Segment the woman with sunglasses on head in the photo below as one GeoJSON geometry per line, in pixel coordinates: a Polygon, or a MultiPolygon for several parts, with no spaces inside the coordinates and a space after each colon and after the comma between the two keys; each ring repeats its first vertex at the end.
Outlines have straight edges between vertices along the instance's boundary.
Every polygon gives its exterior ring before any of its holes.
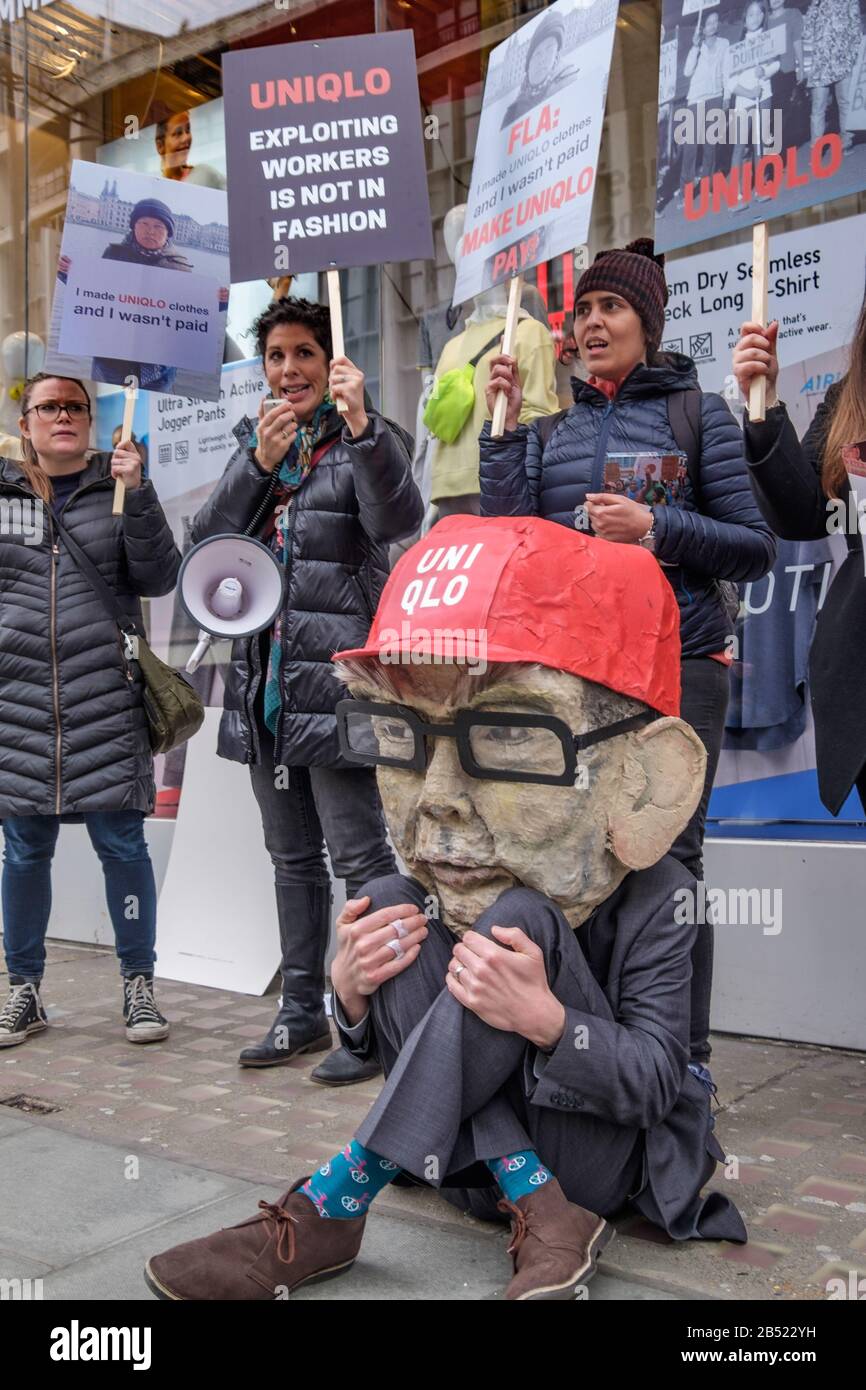
{"type": "Polygon", "coordinates": [[[154,876],[143,832],[143,819],[154,807],[155,788],[149,729],[142,701],[143,683],[138,663],[126,655],[118,628],[64,541],[61,526],[86,554],[138,627],[142,623],[140,597],[165,595],[173,588],[181,559],[152,483],[141,479],[141,460],[135,443],[120,443],[112,453],[90,453],[91,402],[81,381],[41,373],[26,382],[21,402],[22,462],[0,459],[0,499],[8,522],[0,536],[0,806],[4,843],[2,890],[4,945],[11,992],[0,1010],[0,1048],[19,1044],[48,1025],[40,993],[51,904],[51,865],[61,820],[83,820],[104,871],[107,901],[123,978],[123,1014],[129,1042],[162,1040],[170,1031],[153,998],[156,901],[154,876]],[[115,478],[122,478],[126,491],[123,518],[111,515],[115,478]]]}

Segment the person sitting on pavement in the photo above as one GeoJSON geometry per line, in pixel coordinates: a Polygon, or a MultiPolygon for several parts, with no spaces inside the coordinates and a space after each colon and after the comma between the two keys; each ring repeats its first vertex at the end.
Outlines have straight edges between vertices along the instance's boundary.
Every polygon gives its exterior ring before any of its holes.
{"type": "Polygon", "coordinates": [[[567,1299],[585,1283],[613,1232],[609,1218],[629,1201],[673,1238],[747,1240],[742,1218],[725,1194],[700,1191],[724,1155],[713,1132],[709,1093],[689,1065],[690,958],[695,914],[676,910],[695,879],[667,853],[700,799],[707,755],[695,732],[678,717],[680,652],[676,598],[650,554],[581,535],[537,518],[487,520],[458,515],[444,520],[400,559],[387,585],[365,646],[334,657],[355,698],[337,707],[344,755],[377,768],[393,840],[409,872],[371,881],[339,916],[339,947],[332,968],[336,1015],[346,1047],[381,1058],[388,1079],[361,1126],[340,1152],[242,1223],[151,1257],[145,1275],[157,1297],[178,1300],[266,1300],[349,1269],[358,1254],[371,1201],[401,1172],[439,1188],[449,1201],[480,1218],[511,1220],[513,1276],[504,1296],[510,1300],[567,1299]]]}

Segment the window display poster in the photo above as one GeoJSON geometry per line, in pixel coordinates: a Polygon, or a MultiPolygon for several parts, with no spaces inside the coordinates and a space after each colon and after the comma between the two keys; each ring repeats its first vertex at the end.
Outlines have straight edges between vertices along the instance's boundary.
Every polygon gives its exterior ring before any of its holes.
{"type": "Polygon", "coordinates": [[[669,250],[703,241],[866,189],[866,143],[856,137],[866,124],[863,61],[866,0],[722,0],[710,7],[692,0],[663,0],[662,17],[665,36],[679,35],[675,82],[671,91],[670,53],[664,44],[659,77],[659,105],[671,104],[658,128],[658,194],[655,225],[656,249],[669,250]]]}
{"type": "MultiPolygon", "coordinates": [[[[779,320],[778,353],[783,368],[850,343],[866,276],[866,213],[771,237],[768,318],[779,320]]],[[[751,243],[745,240],[738,245],[668,259],[665,269],[669,293],[662,350],[682,353],[694,359],[703,389],[723,392],[732,379],[731,356],[742,322],[750,317],[752,276],[751,243]]]]}
{"type": "MultiPolygon", "coordinates": [[[[145,5],[139,0],[76,0],[75,8],[91,17],[104,20],[114,25],[120,25],[166,38],[171,37],[186,29],[193,31],[205,25],[237,15],[254,8],[260,0],[184,0],[184,5],[145,5]]],[[[30,4],[32,0],[23,0],[23,3],[30,4]]]]}
{"type": "Polygon", "coordinates": [[[433,248],[413,33],[404,31],[239,50],[223,54],[223,69],[232,275],[234,280],[432,258],[433,248]]]}
{"type": "Polygon", "coordinates": [[[587,242],[618,4],[616,0],[558,0],[491,52],[478,131],[464,233],[460,245],[454,302],[464,301],[492,286],[587,242]]]}
{"type": "Polygon", "coordinates": [[[144,391],[189,393],[210,399],[218,398],[228,299],[228,235],[225,194],[216,190],[170,184],[165,180],[120,170],[108,177],[105,167],[76,160],[73,164],[50,326],[46,369],[116,385],[134,384],[144,391]]]}
{"type": "Polygon", "coordinates": [[[171,108],[164,104],[154,105],[147,114],[153,118],[150,123],[139,127],[137,118],[132,120],[125,135],[100,147],[97,152],[98,163],[163,177],[191,185],[226,189],[225,150],[222,97],[189,109],[171,108]]]}

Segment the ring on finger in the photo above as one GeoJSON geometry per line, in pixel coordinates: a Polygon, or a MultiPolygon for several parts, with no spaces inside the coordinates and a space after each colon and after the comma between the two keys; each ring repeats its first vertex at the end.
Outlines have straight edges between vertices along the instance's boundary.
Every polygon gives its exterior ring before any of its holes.
{"type": "Polygon", "coordinates": [[[404,958],[405,953],[399,939],[395,938],[385,943],[388,948],[393,951],[395,958],[399,960],[404,958]]]}
{"type": "Polygon", "coordinates": [[[452,972],[456,979],[466,968],[463,963],[458,963],[452,972]]]}
{"type": "Polygon", "coordinates": [[[408,935],[408,930],[401,919],[396,919],[392,924],[392,928],[397,938],[402,939],[408,935]]]}

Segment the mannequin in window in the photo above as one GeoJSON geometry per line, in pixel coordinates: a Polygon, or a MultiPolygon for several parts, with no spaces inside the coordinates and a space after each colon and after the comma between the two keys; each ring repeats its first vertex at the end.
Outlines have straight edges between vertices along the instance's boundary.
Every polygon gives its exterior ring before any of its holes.
{"type": "MultiPolygon", "coordinates": [[[[491,361],[497,354],[504,329],[507,303],[507,285],[503,283],[479,294],[460,334],[444,343],[436,367],[436,377],[470,362],[487,343],[491,344],[476,364],[474,382],[476,403],[474,411],[456,441],[449,445],[438,439],[433,441],[431,501],[437,505],[439,517],[459,513],[480,514],[478,435],[487,416],[485,394],[491,361]]],[[[520,423],[528,423],[539,416],[555,412],[559,407],[555,389],[555,357],[552,337],[548,328],[529,313],[522,303],[518,315],[515,355],[524,365],[531,385],[524,399],[520,423]]],[[[466,208],[464,204],[451,209],[445,220],[446,246],[451,240],[454,249],[452,258],[456,265],[459,259],[466,208]]],[[[530,286],[534,296],[540,300],[537,290],[530,286]]]]}

